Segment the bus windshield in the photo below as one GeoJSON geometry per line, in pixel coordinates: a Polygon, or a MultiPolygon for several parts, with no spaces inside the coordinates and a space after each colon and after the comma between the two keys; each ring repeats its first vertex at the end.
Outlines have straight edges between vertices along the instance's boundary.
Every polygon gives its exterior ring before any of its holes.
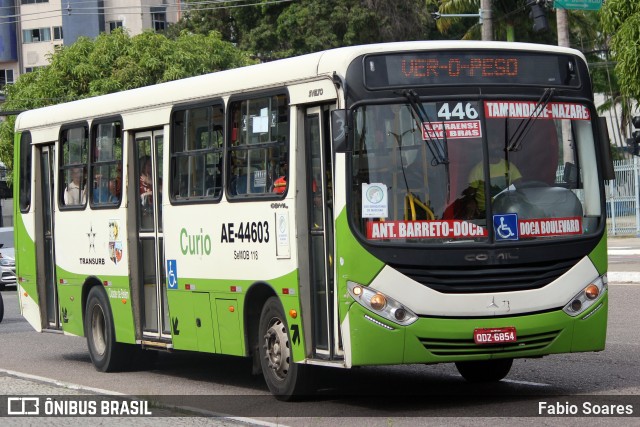
{"type": "Polygon", "coordinates": [[[370,241],[397,243],[499,242],[547,239],[564,239],[597,232],[601,221],[600,188],[591,111],[586,104],[553,101],[549,95],[544,103],[533,100],[463,100],[421,103],[418,109],[413,102],[360,106],[354,110],[354,149],[352,159],[352,200],[350,214],[359,234],[370,241]]]}

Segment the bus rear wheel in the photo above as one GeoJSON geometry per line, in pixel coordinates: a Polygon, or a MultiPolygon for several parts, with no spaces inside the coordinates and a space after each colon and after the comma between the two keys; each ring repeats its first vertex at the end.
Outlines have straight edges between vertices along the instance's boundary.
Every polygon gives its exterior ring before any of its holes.
{"type": "Polygon", "coordinates": [[[283,309],[277,297],[270,297],[263,307],[259,324],[259,348],[262,372],[270,392],[278,399],[287,401],[300,399],[310,391],[311,384],[309,367],[293,362],[291,345],[288,328],[283,309]]]}
{"type": "Polygon", "coordinates": [[[118,371],[123,368],[128,356],[130,347],[125,344],[116,342],[114,323],[108,299],[103,289],[94,285],[90,291],[87,300],[85,311],[85,334],[91,359],[97,370],[104,372],[109,372],[118,371]]]}
{"type": "Polygon", "coordinates": [[[501,380],[506,377],[510,370],[514,359],[494,359],[492,360],[457,362],[455,364],[460,374],[469,382],[496,382],[501,380]]]}

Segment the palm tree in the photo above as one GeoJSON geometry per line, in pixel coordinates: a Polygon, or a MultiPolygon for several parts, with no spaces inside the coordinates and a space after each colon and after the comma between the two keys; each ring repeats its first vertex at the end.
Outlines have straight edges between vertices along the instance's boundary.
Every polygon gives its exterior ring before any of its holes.
{"type": "MultiPolygon", "coordinates": [[[[526,41],[542,43],[555,43],[554,26],[550,24],[550,32],[535,33],[532,28],[533,22],[529,16],[530,10],[525,0],[491,0],[492,18],[495,40],[518,41],[526,41]]],[[[466,18],[445,18],[437,20],[437,27],[440,32],[445,33],[463,26],[465,33],[459,38],[466,39],[479,39],[481,26],[479,22],[472,23],[466,18]]],[[[454,14],[479,12],[481,0],[426,0],[432,5],[437,5],[441,14],[454,14]]],[[[549,23],[553,21],[550,16],[550,12],[547,12],[549,23]]]]}
{"type": "MultiPolygon", "coordinates": [[[[525,19],[528,21],[528,13],[525,13],[524,1],[520,0],[492,0],[492,13],[494,25],[494,32],[505,32],[507,41],[515,41],[515,26],[525,19]]],[[[439,4],[439,10],[441,14],[451,14],[472,13],[477,12],[480,8],[480,0],[432,0],[439,4]]],[[[445,18],[437,20],[437,27],[440,32],[447,32],[455,24],[463,19],[470,19],[468,18],[445,18]]],[[[478,39],[481,28],[479,21],[469,26],[462,39],[478,39]]]]}

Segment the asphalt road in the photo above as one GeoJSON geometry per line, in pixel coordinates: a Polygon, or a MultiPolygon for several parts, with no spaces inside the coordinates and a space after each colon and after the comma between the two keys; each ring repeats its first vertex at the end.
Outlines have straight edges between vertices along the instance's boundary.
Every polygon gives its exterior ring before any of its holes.
{"type": "MultiPolygon", "coordinates": [[[[584,420],[573,416],[562,418],[542,418],[537,414],[548,415],[548,408],[580,408],[586,402],[599,408],[630,404],[634,412],[631,417],[615,418],[616,425],[638,425],[640,413],[640,311],[637,306],[640,301],[640,281],[628,280],[610,284],[610,305],[607,346],[604,352],[555,355],[539,359],[516,360],[507,379],[497,384],[477,385],[465,383],[452,364],[426,366],[417,365],[320,371],[322,390],[312,400],[294,403],[278,403],[268,392],[261,377],[250,375],[250,362],[238,358],[186,353],[160,354],[155,365],[132,372],[105,374],[95,371],[88,356],[85,339],[49,333],[38,334],[19,316],[16,292],[10,288],[3,292],[6,307],[5,319],[0,326],[0,388],[4,378],[64,388],[77,387],[83,393],[115,392],[130,395],[150,396],[164,404],[197,408],[215,413],[229,414],[231,418],[186,418],[177,423],[197,424],[204,421],[227,424],[242,422],[259,422],[290,425],[326,425],[397,426],[430,423],[445,425],[585,425],[584,420]],[[540,408],[541,402],[558,404],[540,408]]],[[[640,239],[612,239],[609,243],[611,276],[640,274],[640,239]]],[[[590,418],[587,425],[611,425],[612,418],[590,418]]],[[[131,424],[142,425],[131,419],[131,424]]]]}

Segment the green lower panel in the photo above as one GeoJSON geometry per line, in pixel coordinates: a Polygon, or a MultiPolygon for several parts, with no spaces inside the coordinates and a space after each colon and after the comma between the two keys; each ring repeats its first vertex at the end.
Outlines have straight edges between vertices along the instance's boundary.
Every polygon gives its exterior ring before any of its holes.
{"type": "Polygon", "coordinates": [[[114,285],[104,288],[109,299],[114,321],[114,325],[117,341],[122,343],[135,344],[136,338],[134,327],[133,313],[131,305],[131,299],[129,287],[128,278],[115,277],[111,280],[114,285]]]}
{"type": "Polygon", "coordinates": [[[83,310],[81,298],[81,286],[69,285],[58,285],[58,295],[61,327],[67,333],[80,336],[84,336],[83,314],[83,310]]]}
{"type": "Polygon", "coordinates": [[[352,305],[349,312],[351,343],[352,365],[431,363],[506,358],[535,357],[557,353],[592,351],[604,350],[608,309],[608,293],[599,302],[578,318],[570,317],[561,310],[539,314],[509,317],[473,319],[423,318],[408,327],[402,327],[375,315],[357,304],[352,305]],[[501,327],[516,327],[517,342],[503,345],[475,345],[472,334],[476,328],[498,328],[501,327]]]}
{"type": "Polygon", "coordinates": [[[210,294],[205,292],[186,292],[174,291],[169,294],[169,302],[171,309],[170,321],[172,326],[172,337],[174,348],[180,350],[184,350],[201,351],[214,353],[216,351],[214,337],[212,315],[210,301],[210,294]]]}
{"type": "Polygon", "coordinates": [[[405,334],[406,328],[400,327],[371,313],[359,305],[354,303],[349,310],[349,318],[351,334],[352,366],[367,365],[402,364],[405,347],[405,334]]]}
{"type": "Polygon", "coordinates": [[[241,332],[238,305],[237,300],[233,299],[215,299],[214,303],[215,307],[220,348],[220,352],[224,354],[243,356],[244,355],[243,344],[243,336],[241,332]]]}

